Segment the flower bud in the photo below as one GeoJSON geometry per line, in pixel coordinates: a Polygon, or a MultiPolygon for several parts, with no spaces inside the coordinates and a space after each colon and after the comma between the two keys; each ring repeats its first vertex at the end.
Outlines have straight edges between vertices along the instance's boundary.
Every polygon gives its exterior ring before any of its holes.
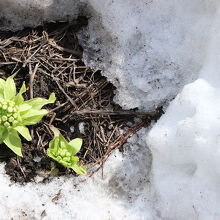
{"type": "Polygon", "coordinates": [[[14,101],[10,100],[0,99],[0,124],[8,128],[10,128],[12,126],[16,126],[21,120],[21,119],[18,106],[16,106],[14,101]]]}
{"type": "Polygon", "coordinates": [[[67,162],[68,162],[68,158],[66,157],[64,157],[63,160],[67,162]]]}
{"type": "Polygon", "coordinates": [[[13,112],[13,109],[10,105],[8,108],[8,112],[10,113],[13,112]]]}
{"type": "Polygon", "coordinates": [[[68,157],[72,156],[71,155],[67,150],[66,155],[68,157]]]}
{"type": "Polygon", "coordinates": [[[6,121],[4,124],[5,127],[10,127],[10,123],[6,121]]]}
{"type": "Polygon", "coordinates": [[[14,117],[11,116],[8,120],[9,122],[13,122],[14,121],[14,117]]]}
{"type": "Polygon", "coordinates": [[[19,121],[15,120],[12,122],[13,126],[15,126],[19,123],[17,122],[19,121]]]}
{"type": "Polygon", "coordinates": [[[63,158],[65,155],[65,150],[61,150],[60,154],[63,158]]]}
{"type": "Polygon", "coordinates": [[[62,159],[59,155],[57,158],[58,162],[62,160],[62,159]]]}
{"type": "Polygon", "coordinates": [[[3,115],[2,117],[2,121],[7,121],[7,116],[3,115]]]}

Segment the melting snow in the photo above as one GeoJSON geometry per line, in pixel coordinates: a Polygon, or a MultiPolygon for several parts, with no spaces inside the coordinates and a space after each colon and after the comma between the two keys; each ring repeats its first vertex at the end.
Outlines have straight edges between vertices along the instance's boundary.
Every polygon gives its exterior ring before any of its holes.
{"type": "Polygon", "coordinates": [[[164,0],[126,0],[108,0],[100,2],[99,0],[32,1],[24,0],[0,0],[0,27],[14,30],[26,26],[37,26],[45,21],[60,20],[69,20],[80,15],[90,15],[89,25],[78,33],[80,41],[84,48],[84,57],[88,65],[102,70],[118,89],[116,101],[126,108],[138,107],[142,109],[149,110],[176,97],[160,120],[155,124],[148,134],[144,129],[131,139],[124,154],[116,152],[105,165],[103,181],[100,173],[78,187],[73,187],[80,178],[58,178],[47,184],[36,184],[30,183],[24,186],[12,184],[4,173],[3,163],[0,167],[0,197],[1,219],[126,219],[146,219],[193,220],[220,219],[219,203],[220,153],[220,122],[220,75],[219,71],[220,55],[219,41],[220,37],[219,1],[215,0],[164,0]],[[53,203],[52,199],[61,189],[61,197],[53,203]],[[146,135],[148,145],[152,151],[152,155],[145,142],[146,135]]]}

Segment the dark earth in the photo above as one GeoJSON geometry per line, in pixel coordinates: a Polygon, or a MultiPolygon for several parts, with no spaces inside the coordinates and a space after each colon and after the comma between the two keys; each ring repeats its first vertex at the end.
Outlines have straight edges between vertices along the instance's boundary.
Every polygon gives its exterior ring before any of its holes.
{"type": "Polygon", "coordinates": [[[49,158],[46,153],[49,143],[53,137],[52,133],[49,127],[52,125],[58,128],[63,136],[69,141],[74,138],[79,137],[83,139],[83,145],[80,151],[77,155],[82,163],[87,167],[89,176],[93,175],[97,170],[103,167],[104,163],[108,158],[113,150],[119,149],[123,152],[123,145],[129,137],[143,127],[149,125],[151,120],[155,120],[161,115],[162,111],[158,110],[153,113],[140,113],[135,110],[123,111],[120,106],[115,104],[113,100],[115,89],[113,85],[102,75],[100,71],[93,71],[84,64],[82,60],[82,49],[78,43],[76,33],[79,28],[87,24],[86,18],[81,18],[70,23],[55,23],[49,24],[33,29],[27,28],[18,32],[0,32],[0,77],[4,79],[15,73],[15,80],[18,92],[24,80],[28,89],[24,96],[25,100],[35,97],[40,97],[49,98],[50,93],[54,92],[57,98],[55,103],[46,106],[49,112],[40,123],[29,127],[33,138],[32,142],[28,142],[22,138],[23,148],[22,147],[23,157],[18,157],[11,151],[4,144],[0,145],[0,160],[6,162],[5,169],[12,181],[21,183],[33,181],[35,176],[39,175],[43,177],[43,182],[51,180],[55,176],[66,175],[77,176],[73,170],[66,168],[49,158]]]}

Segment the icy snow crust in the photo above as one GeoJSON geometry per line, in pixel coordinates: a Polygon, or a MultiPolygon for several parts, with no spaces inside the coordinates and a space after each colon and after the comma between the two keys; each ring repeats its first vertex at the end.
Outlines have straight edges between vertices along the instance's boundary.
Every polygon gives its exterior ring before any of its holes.
{"type": "Polygon", "coordinates": [[[136,107],[149,110],[154,109],[166,101],[175,97],[175,96],[185,84],[191,82],[197,78],[204,59],[207,44],[208,32],[215,13],[215,1],[193,0],[186,0],[182,1],[176,0],[156,0],[152,1],[140,0],[119,0],[115,1],[109,0],[103,1],[101,5],[99,0],[88,0],[92,8],[95,12],[95,16],[91,18],[87,29],[89,38],[85,36],[85,30],[83,30],[80,43],[84,46],[84,57],[88,64],[96,68],[104,70],[103,73],[111,80],[118,90],[115,100],[125,108],[132,108],[136,107]]]}
{"type": "Polygon", "coordinates": [[[41,25],[45,22],[51,22],[59,20],[60,21],[65,21],[71,19],[75,19],[80,15],[78,14],[83,14],[83,8],[86,6],[77,0],[0,0],[0,29],[9,30],[19,30],[25,27],[41,25]]]}
{"type": "Polygon", "coordinates": [[[126,0],[128,1],[120,0],[115,1],[109,0],[40,0],[36,1],[24,0],[0,0],[0,28],[13,29],[13,30],[20,29],[24,26],[36,26],[46,21],[65,20],[70,20],[79,16],[85,15],[90,18],[88,26],[79,32],[79,40],[84,48],[84,57],[87,64],[94,68],[103,70],[103,74],[107,76],[117,88],[117,94],[115,99],[119,104],[125,108],[136,108],[151,110],[171,99],[176,95],[185,84],[191,82],[196,79],[205,57],[205,53],[209,34],[209,30],[215,13],[217,1],[211,0],[187,0],[183,1],[175,0],[126,0]]]}
{"type": "Polygon", "coordinates": [[[220,3],[216,0],[187,0],[183,1],[175,0],[156,0],[152,1],[136,0],[100,1],[96,0],[80,1],[75,0],[59,1],[6,1],[0,0],[0,17],[4,16],[11,19],[0,21],[0,26],[15,29],[28,25],[37,25],[47,20],[64,20],[73,18],[83,14],[90,14],[89,26],[79,33],[80,40],[85,50],[84,56],[87,63],[95,68],[102,69],[104,74],[117,86],[118,90],[116,100],[125,108],[137,107],[148,110],[152,109],[164,102],[173,98],[180,92],[172,102],[163,116],[149,132],[144,129],[131,139],[127,146],[124,154],[116,152],[105,165],[103,181],[100,173],[78,187],[73,187],[79,179],[64,177],[56,179],[47,184],[34,184],[30,183],[24,186],[11,184],[4,172],[3,163],[0,167],[0,206],[1,214],[0,219],[91,219],[168,220],[220,220],[220,192],[219,188],[220,170],[220,131],[220,75],[219,71],[220,55],[220,15],[219,11],[220,3]],[[31,13],[33,5],[40,9],[40,16],[35,19],[38,12],[31,13]],[[61,197],[55,202],[51,201],[61,189],[61,197]],[[147,133],[147,141],[150,151],[145,142],[147,133]]]}

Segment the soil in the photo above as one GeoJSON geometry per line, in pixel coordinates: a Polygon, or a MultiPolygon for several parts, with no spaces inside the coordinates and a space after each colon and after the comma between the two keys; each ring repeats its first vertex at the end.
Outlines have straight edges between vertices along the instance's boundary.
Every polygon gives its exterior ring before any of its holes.
{"type": "Polygon", "coordinates": [[[161,115],[162,111],[158,110],[153,113],[141,113],[134,110],[124,111],[119,106],[114,103],[113,99],[115,91],[115,87],[102,75],[100,71],[93,71],[84,64],[82,60],[82,49],[78,43],[76,33],[79,28],[87,24],[86,18],[81,18],[70,23],[60,23],[48,24],[44,26],[33,29],[27,28],[21,31],[15,33],[9,32],[0,32],[0,77],[4,79],[15,73],[15,78],[17,89],[19,89],[24,80],[28,90],[24,96],[25,100],[35,97],[43,97],[48,98],[53,91],[57,98],[55,103],[46,106],[49,112],[40,123],[29,127],[33,138],[33,142],[28,142],[22,138],[23,148],[22,146],[23,157],[18,157],[3,144],[0,147],[0,159],[6,162],[5,169],[12,181],[23,183],[33,181],[35,176],[39,175],[43,177],[43,182],[49,180],[58,175],[66,175],[77,176],[73,170],[66,168],[49,158],[46,153],[46,149],[53,136],[49,126],[52,125],[58,128],[64,137],[69,141],[74,138],[79,137],[83,139],[83,145],[78,155],[81,161],[88,169],[89,176],[92,176],[98,169],[102,168],[104,163],[111,154],[113,150],[119,149],[123,150],[122,146],[131,135],[135,133],[144,126],[148,126],[151,120],[155,120],[161,115]],[[136,124],[134,119],[138,117],[140,122],[136,124]]]}

